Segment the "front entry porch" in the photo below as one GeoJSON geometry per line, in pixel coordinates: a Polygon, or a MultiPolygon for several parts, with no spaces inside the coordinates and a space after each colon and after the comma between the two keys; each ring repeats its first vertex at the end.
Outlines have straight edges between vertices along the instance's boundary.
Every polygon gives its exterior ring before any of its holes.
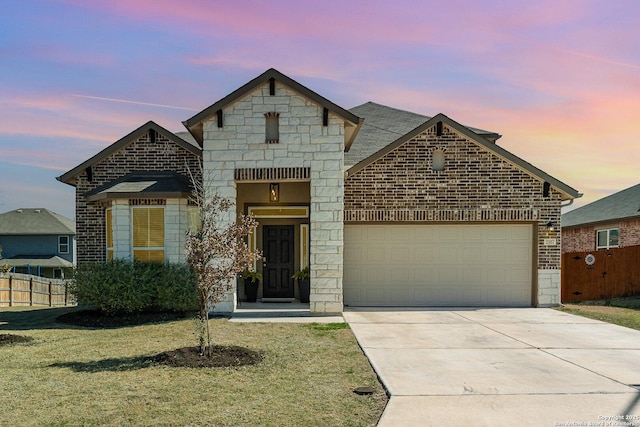
{"type": "MultiPolygon", "coordinates": [[[[251,249],[262,252],[262,258],[254,263],[253,269],[263,276],[257,292],[257,302],[284,303],[303,302],[307,311],[309,309],[308,300],[302,300],[297,281],[292,276],[298,271],[309,266],[310,248],[309,182],[283,182],[269,183],[258,182],[254,183],[237,183],[237,204],[238,214],[251,215],[259,222],[248,242],[251,249]]],[[[237,294],[238,307],[253,299],[249,299],[243,281],[238,281],[237,294]]]]}

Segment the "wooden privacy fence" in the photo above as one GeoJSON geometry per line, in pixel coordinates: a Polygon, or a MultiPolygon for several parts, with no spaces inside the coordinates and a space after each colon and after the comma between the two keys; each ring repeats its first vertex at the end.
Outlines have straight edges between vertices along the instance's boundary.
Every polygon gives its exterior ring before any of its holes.
{"type": "Polygon", "coordinates": [[[566,253],[562,255],[562,302],[573,302],[595,300],[636,295],[640,294],[640,246],[629,247],[595,251],[566,253]]]}
{"type": "Polygon", "coordinates": [[[66,280],[46,278],[32,275],[11,273],[7,274],[0,273],[0,307],[19,306],[50,306],[48,307],[75,305],[75,301],[70,297],[66,280]]]}

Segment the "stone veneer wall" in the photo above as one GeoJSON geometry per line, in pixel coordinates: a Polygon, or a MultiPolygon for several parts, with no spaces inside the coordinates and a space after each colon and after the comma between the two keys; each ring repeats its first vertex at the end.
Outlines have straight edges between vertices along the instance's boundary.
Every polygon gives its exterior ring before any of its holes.
{"type": "Polygon", "coordinates": [[[597,226],[591,225],[580,227],[563,228],[562,233],[562,253],[573,252],[583,252],[596,250],[596,231],[598,230],[618,227],[619,231],[619,247],[624,247],[640,245],[640,219],[631,219],[612,222],[597,226]]]}
{"type": "MultiPolygon", "coordinates": [[[[105,227],[105,209],[108,205],[97,203],[87,203],[84,197],[84,193],[135,171],[174,171],[188,177],[187,165],[191,170],[199,173],[201,161],[200,157],[172,142],[167,138],[158,134],[154,143],[150,142],[149,135],[146,134],[92,167],[92,181],[88,182],[86,170],[79,174],[76,178],[76,221],[77,243],[77,263],[103,262],[106,258],[105,227]]],[[[117,207],[121,219],[124,214],[121,210],[126,208],[120,202],[117,207]]],[[[121,242],[118,251],[123,254],[125,242],[121,242]]],[[[171,260],[175,259],[175,250],[171,250],[171,260]]],[[[124,203],[128,212],[128,201],[125,199],[124,203]]],[[[168,213],[172,210],[167,202],[168,213]]],[[[130,233],[127,239],[127,246],[130,239],[130,233]]],[[[130,252],[130,247],[125,250],[130,252]]]]}
{"type": "Polygon", "coordinates": [[[543,197],[543,183],[517,167],[457,133],[445,125],[441,136],[436,136],[434,127],[422,133],[346,179],[345,186],[345,222],[404,222],[427,223],[450,222],[463,223],[467,222],[528,223],[534,224],[534,241],[537,247],[537,305],[546,306],[560,304],[560,234],[557,230],[560,223],[560,194],[552,188],[549,197],[543,197]],[[441,171],[432,171],[432,152],[438,149],[445,151],[445,169],[441,171]],[[556,226],[556,231],[548,231],[546,225],[551,220],[556,226]],[[550,244],[544,239],[555,239],[555,244],[550,244]]]}
{"type": "MultiPolygon", "coordinates": [[[[339,117],[330,113],[328,126],[323,126],[323,108],[276,81],[275,95],[270,95],[268,82],[224,108],[223,115],[223,127],[219,128],[215,116],[204,123],[204,145],[203,149],[204,181],[209,190],[236,202],[236,190],[234,173],[237,169],[310,168],[310,265],[311,286],[310,307],[311,312],[342,312],[343,229],[343,203],[344,123],[339,117]],[[279,142],[265,143],[266,120],[265,113],[279,113],[279,142]]],[[[234,282],[225,302],[216,307],[216,311],[229,312],[236,308],[236,287],[234,282]]],[[[225,221],[235,221],[235,216],[229,215],[225,221]]]]}

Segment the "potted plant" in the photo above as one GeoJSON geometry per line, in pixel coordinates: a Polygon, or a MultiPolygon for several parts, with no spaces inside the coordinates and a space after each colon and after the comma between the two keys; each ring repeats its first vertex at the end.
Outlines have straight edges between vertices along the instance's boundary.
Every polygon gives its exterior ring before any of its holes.
{"type": "Polygon", "coordinates": [[[291,277],[297,280],[298,283],[300,299],[301,303],[310,303],[310,271],[308,266],[298,271],[291,277]]]}
{"type": "Polygon", "coordinates": [[[242,274],[244,281],[246,297],[247,297],[247,302],[256,302],[257,298],[257,293],[259,284],[262,280],[262,274],[258,272],[245,269],[242,274]]]}

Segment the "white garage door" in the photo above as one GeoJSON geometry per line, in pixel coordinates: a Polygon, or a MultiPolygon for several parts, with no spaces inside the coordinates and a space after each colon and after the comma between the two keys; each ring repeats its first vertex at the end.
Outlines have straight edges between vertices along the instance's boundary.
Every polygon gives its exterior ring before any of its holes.
{"type": "Polygon", "coordinates": [[[509,224],[479,225],[352,225],[346,224],[344,232],[344,304],[350,306],[532,306],[532,240],[533,234],[531,225],[509,224]]]}

